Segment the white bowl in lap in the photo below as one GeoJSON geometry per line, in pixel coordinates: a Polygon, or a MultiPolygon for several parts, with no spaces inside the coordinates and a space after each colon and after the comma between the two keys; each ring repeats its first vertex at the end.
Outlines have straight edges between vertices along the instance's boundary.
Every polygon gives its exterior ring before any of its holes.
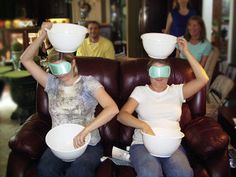
{"type": "Polygon", "coordinates": [[[154,127],[156,128],[152,128],[155,134],[155,136],[147,134],[143,132],[142,132],[144,144],[146,148],[150,153],[152,155],[158,157],[169,157],[177,150],[181,143],[181,141],[184,136],[184,134],[178,129],[174,129],[162,128],[154,127]]]}
{"type": "Polygon", "coordinates": [[[141,35],[143,46],[149,57],[156,59],[166,59],[174,50],[176,46],[177,39],[178,38],[172,35],[161,33],[146,33],[141,35]]]}
{"type": "Polygon", "coordinates": [[[67,23],[59,23],[57,24],[53,24],[51,29],[46,29],[49,40],[52,45],[56,51],[62,52],[65,53],[71,53],[76,51],[79,47],[85,38],[87,32],[87,28],[86,28],[83,26],[75,24],[67,23]]]}
{"type": "Polygon", "coordinates": [[[89,143],[91,138],[91,134],[87,134],[84,145],[78,148],[74,148],[73,143],[73,138],[80,132],[84,129],[84,127],[80,125],[76,124],[62,124],[51,129],[47,134],[45,138],[46,142],[48,146],[56,156],[66,162],[70,162],[73,161],[84,153],[89,143]]]}

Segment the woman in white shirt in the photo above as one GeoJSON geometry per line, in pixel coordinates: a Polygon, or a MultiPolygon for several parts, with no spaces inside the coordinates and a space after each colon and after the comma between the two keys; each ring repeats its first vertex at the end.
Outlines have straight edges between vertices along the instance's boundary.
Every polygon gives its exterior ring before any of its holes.
{"type": "Polygon", "coordinates": [[[204,70],[197,60],[193,56],[188,49],[187,42],[184,38],[178,38],[178,44],[186,57],[194,73],[196,78],[187,83],[181,84],[177,84],[167,85],[171,70],[170,67],[166,62],[166,60],[160,60],[154,59],[149,62],[148,66],[148,70],[150,78],[150,85],[136,87],[129,98],[125,105],[123,106],[118,115],[118,120],[125,125],[135,128],[133,139],[130,150],[130,154],[131,162],[135,169],[138,177],[163,177],[164,174],[169,177],[190,177],[194,175],[182,146],[179,147],[173,155],[168,158],[162,158],[153,156],[148,152],[143,143],[141,131],[154,136],[154,132],[146,121],[162,120],[171,122],[178,126],[180,120],[182,104],[185,100],[193,95],[208,83],[208,77],[204,70]],[[135,110],[138,115],[136,119],[132,114],[135,110]]]}

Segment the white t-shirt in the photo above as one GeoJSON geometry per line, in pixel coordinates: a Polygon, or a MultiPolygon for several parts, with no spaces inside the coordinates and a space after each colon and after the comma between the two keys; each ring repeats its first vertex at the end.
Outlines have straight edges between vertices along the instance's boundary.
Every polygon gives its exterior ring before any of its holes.
{"type": "MultiPolygon", "coordinates": [[[[183,84],[176,85],[172,84],[172,85],[167,87],[164,91],[160,92],[156,92],[151,89],[148,85],[136,87],[130,96],[138,102],[138,107],[137,105],[136,111],[138,115],[138,118],[145,121],[155,121],[157,120],[170,121],[178,125],[179,127],[179,121],[181,116],[182,110],[182,103],[186,101],[185,100],[183,96],[183,84]]],[[[133,136],[133,140],[132,144],[143,144],[142,136],[141,134],[141,130],[136,128],[133,136]]]]}

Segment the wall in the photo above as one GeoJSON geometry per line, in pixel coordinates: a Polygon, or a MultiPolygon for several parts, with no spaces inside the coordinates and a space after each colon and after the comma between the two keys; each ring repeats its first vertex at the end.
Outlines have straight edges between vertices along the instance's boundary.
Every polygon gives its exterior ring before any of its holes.
{"type": "MultiPolygon", "coordinates": [[[[110,23],[110,0],[86,0],[90,5],[91,6],[91,10],[87,18],[85,19],[88,20],[86,21],[95,20],[101,23],[106,23],[106,24],[110,23]]],[[[78,5],[78,0],[72,0],[72,22],[77,24],[80,18],[80,9],[78,5]]]]}
{"type": "Polygon", "coordinates": [[[207,35],[207,39],[210,41],[211,41],[212,25],[212,18],[213,10],[212,12],[213,6],[213,0],[204,0],[203,2],[202,13],[202,17],[204,20],[206,28],[207,35]]]}
{"type": "Polygon", "coordinates": [[[229,7],[231,7],[230,11],[230,15],[229,28],[230,29],[229,32],[229,38],[228,49],[228,53],[227,62],[236,65],[236,49],[235,51],[236,45],[236,25],[235,27],[236,23],[236,13],[235,8],[236,10],[236,4],[235,0],[233,0],[231,1],[232,5],[229,7]]]}

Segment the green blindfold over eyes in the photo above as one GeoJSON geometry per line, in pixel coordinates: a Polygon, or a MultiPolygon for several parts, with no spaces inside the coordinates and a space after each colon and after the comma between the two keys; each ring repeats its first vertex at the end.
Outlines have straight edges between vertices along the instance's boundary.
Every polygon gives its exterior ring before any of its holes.
{"type": "Polygon", "coordinates": [[[58,76],[56,75],[61,75],[68,74],[71,70],[71,63],[67,62],[68,61],[64,61],[62,62],[57,64],[53,63],[50,63],[48,64],[51,72],[52,74],[58,76]]]}
{"type": "Polygon", "coordinates": [[[149,69],[149,76],[152,78],[169,78],[171,69],[170,70],[170,66],[151,66],[149,69]]]}

